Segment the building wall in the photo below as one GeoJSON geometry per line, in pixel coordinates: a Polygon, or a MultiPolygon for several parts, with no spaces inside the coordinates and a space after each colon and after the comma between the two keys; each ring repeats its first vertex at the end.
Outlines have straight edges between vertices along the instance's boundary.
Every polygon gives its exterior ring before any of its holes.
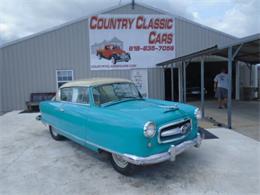
{"type": "MultiPolygon", "coordinates": [[[[258,65],[257,68],[257,78],[258,88],[260,88],[260,65],[258,65]]],[[[259,95],[260,97],[260,94],[259,95]]]]}
{"type": "MultiPolygon", "coordinates": [[[[56,29],[7,46],[2,48],[2,55],[3,65],[1,72],[3,81],[2,92],[2,111],[8,111],[16,109],[24,109],[25,102],[29,100],[30,93],[37,92],[52,92],[56,91],[56,69],[74,69],[74,79],[78,79],[94,77],[113,77],[130,78],[130,70],[91,71],[89,65],[89,48],[88,19],[83,20],[72,23],[56,29]]],[[[207,47],[230,40],[231,38],[221,33],[205,29],[200,26],[180,19],[176,19],[176,51],[178,56],[207,47]]],[[[159,68],[148,69],[149,96],[153,98],[164,98],[164,74],[163,69],[159,68]]],[[[120,14],[160,14],[159,11],[152,10],[143,6],[137,5],[133,11],[131,4],[103,13],[120,14]]]]}
{"type": "Polygon", "coordinates": [[[3,70],[3,59],[2,54],[2,50],[0,47],[0,115],[2,114],[2,110],[3,110],[2,106],[3,104],[2,100],[3,92],[2,90],[3,86],[3,78],[2,74],[3,70]]]}
{"type": "Polygon", "coordinates": [[[186,20],[184,19],[180,19],[176,18],[176,57],[178,57],[198,51],[204,49],[211,47],[217,44],[226,44],[231,41],[235,39],[234,37],[202,26],[186,20]]]}
{"type": "Polygon", "coordinates": [[[251,85],[250,80],[250,79],[252,76],[252,75],[250,76],[250,67],[245,64],[244,64],[240,66],[240,87],[249,87],[251,85]]]}

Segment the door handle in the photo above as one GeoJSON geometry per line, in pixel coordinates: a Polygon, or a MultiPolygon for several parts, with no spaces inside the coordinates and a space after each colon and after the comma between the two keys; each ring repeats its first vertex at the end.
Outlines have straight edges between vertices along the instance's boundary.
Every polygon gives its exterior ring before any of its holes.
{"type": "Polygon", "coordinates": [[[62,108],[59,109],[61,110],[59,111],[64,112],[64,109],[62,108]]]}

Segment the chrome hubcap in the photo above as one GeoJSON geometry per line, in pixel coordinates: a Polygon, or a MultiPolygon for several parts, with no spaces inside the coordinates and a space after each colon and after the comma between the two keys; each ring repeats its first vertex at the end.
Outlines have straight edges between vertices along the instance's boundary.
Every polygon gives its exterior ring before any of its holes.
{"type": "Polygon", "coordinates": [[[112,62],[114,65],[116,61],[114,57],[112,58],[112,62]]]}
{"type": "Polygon", "coordinates": [[[118,166],[121,168],[125,168],[128,164],[129,163],[125,160],[124,160],[122,156],[116,154],[112,154],[112,155],[114,161],[117,165],[118,166]]]}

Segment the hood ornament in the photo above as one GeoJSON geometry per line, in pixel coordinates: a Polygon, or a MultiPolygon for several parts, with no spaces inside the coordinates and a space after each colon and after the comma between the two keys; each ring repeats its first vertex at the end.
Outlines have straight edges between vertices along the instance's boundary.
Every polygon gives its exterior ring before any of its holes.
{"type": "Polygon", "coordinates": [[[177,104],[173,104],[175,105],[159,105],[159,107],[164,108],[167,110],[165,111],[164,112],[164,113],[172,111],[179,110],[179,106],[178,108],[177,104]]]}

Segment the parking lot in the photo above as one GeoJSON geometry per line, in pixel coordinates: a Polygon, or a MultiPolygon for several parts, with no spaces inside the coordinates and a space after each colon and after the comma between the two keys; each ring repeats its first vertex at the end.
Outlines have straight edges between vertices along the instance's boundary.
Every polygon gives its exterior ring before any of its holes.
{"type": "Polygon", "coordinates": [[[260,147],[259,142],[255,140],[231,130],[220,128],[215,128],[207,129],[214,134],[220,139],[209,139],[205,140],[199,149],[194,148],[178,156],[175,162],[167,162],[160,164],[140,168],[133,177],[128,177],[118,174],[112,167],[107,156],[97,154],[68,140],[60,142],[54,141],[50,136],[47,127],[35,120],[37,113],[29,114],[20,114],[16,111],[0,116],[0,194],[88,194],[236,194],[260,194],[260,166],[260,147]]]}

